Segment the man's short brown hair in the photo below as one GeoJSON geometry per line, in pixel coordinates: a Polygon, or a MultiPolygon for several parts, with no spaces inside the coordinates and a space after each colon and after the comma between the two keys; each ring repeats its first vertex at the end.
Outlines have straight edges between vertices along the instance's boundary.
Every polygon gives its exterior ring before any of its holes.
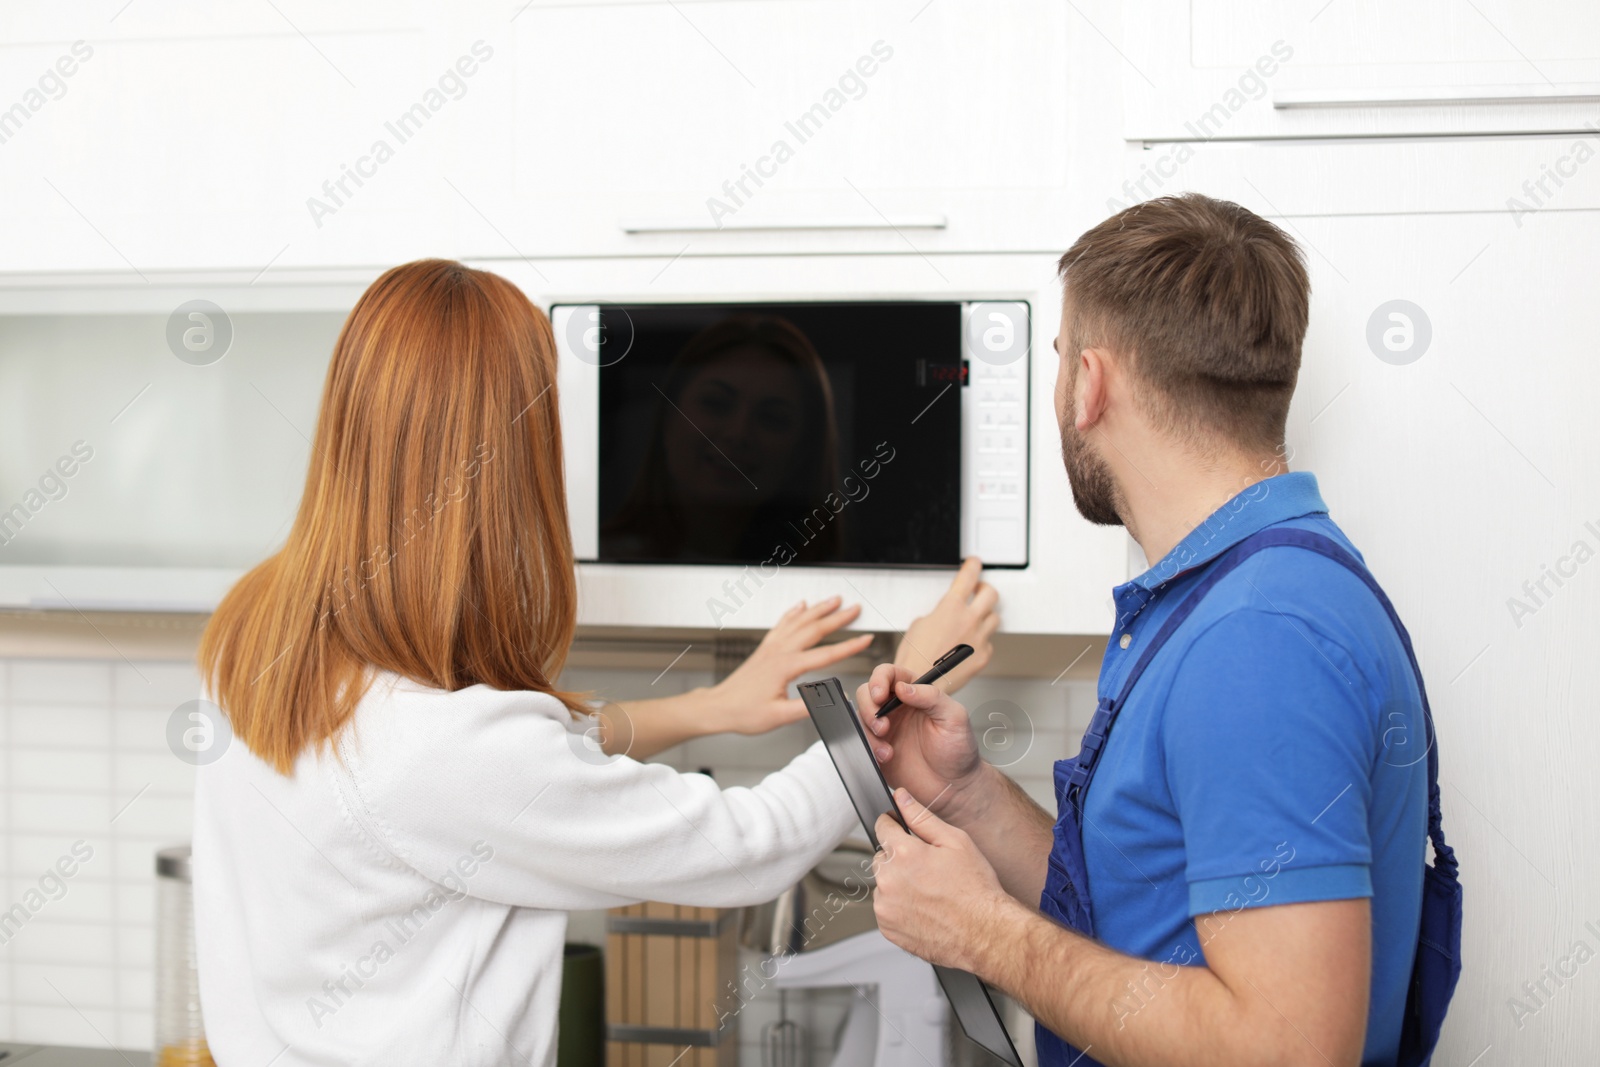
{"type": "Polygon", "coordinates": [[[1190,193],[1156,199],[1126,209],[1084,233],[1058,263],[1071,313],[1066,355],[1075,361],[1082,349],[1104,347],[1127,359],[1131,376],[1150,387],[1146,411],[1185,440],[1200,442],[1220,434],[1236,447],[1267,452],[1281,446],[1308,320],[1309,280],[1300,249],[1282,229],[1235,203],[1190,193]]]}

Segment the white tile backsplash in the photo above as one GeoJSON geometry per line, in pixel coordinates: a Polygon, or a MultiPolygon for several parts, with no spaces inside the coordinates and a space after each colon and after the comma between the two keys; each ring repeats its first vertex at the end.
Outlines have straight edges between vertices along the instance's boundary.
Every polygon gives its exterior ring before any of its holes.
{"type": "Polygon", "coordinates": [[[156,886],[153,880],[123,881],[115,884],[114,917],[120,923],[134,923],[140,925],[152,925],[156,910],[156,886]]]}
{"type": "Polygon", "coordinates": [[[99,822],[109,823],[110,815],[109,794],[103,789],[90,793],[76,793],[59,789],[32,791],[12,787],[10,824],[17,832],[48,836],[58,834],[68,842],[80,828],[95,826],[99,822]]]}
{"type": "Polygon", "coordinates": [[[171,832],[160,837],[140,838],[130,838],[118,837],[108,850],[107,861],[110,868],[110,877],[122,884],[133,882],[140,884],[154,885],[154,857],[157,850],[173,845],[185,843],[190,840],[192,820],[172,828],[171,832]]]}
{"type": "Polygon", "coordinates": [[[149,1011],[153,1009],[154,977],[152,970],[145,968],[121,968],[117,976],[116,999],[125,1009],[149,1011]]]}
{"type": "Polygon", "coordinates": [[[194,769],[172,755],[164,740],[167,720],[175,706],[199,694],[199,675],[189,663],[14,659],[0,662],[0,825],[4,831],[0,865],[0,1039],[148,1049],[151,1040],[154,939],[155,849],[190,838],[194,769]],[[94,849],[61,890],[54,879],[40,881],[79,840],[94,849]]]}
{"type": "Polygon", "coordinates": [[[117,1023],[118,1043],[120,1047],[134,1049],[145,1049],[153,1047],[153,1013],[148,1007],[140,1010],[125,1010],[117,1012],[117,1023]]]}
{"type": "Polygon", "coordinates": [[[94,707],[43,704],[36,701],[9,703],[7,745],[18,747],[59,747],[77,749],[110,748],[112,740],[110,705],[94,707]]]}
{"type": "Polygon", "coordinates": [[[54,834],[46,836],[10,831],[8,835],[10,850],[8,872],[36,879],[66,854],[74,842],[80,840],[93,852],[92,856],[80,864],[73,880],[88,877],[107,879],[112,878],[111,867],[112,845],[109,822],[102,818],[101,825],[93,830],[69,836],[54,834]]]}
{"type": "Polygon", "coordinates": [[[13,744],[10,755],[9,782],[15,792],[72,790],[103,791],[112,778],[112,757],[109,748],[105,751],[87,751],[80,749],[58,749],[26,748],[13,744]]]}
{"type": "MultiPolygon", "coordinates": [[[[139,708],[119,709],[112,722],[114,743],[117,750],[124,753],[142,751],[170,757],[166,736],[167,724],[172,710],[185,701],[178,701],[163,709],[147,709],[139,708]]],[[[188,767],[180,761],[174,761],[181,767],[188,767]]]]}
{"type": "Polygon", "coordinates": [[[662,756],[671,756],[668,761],[687,770],[707,766],[719,771],[731,769],[769,771],[782,766],[809,747],[817,738],[808,721],[787,726],[756,738],[734,734],[715,735],[690,741],[662,756]]]}
{"type": "Polygon", "coordinates": [[[194,664],[145,662],[135,666],[120,662],[113,665],[113,697],[119,709],[140,708],[156,709],[163,718],[175,707],[200,696],[200,682],[194,664]]]}
{"type": "Polygon", "coordinates": [[[3,947],[12,969],[13,996],[20,1001],[31,998],[37,1001],[36,991],[27,990],[17,982],[16,967],[28,963],[60,963],[113,967],[114,927],[111,923],[70,922],[58,920],[52,915],[36,918],[21,928],[3,947]]]}
{"type": "Polygon", "coordinates": [[[9,675],[8,701],[14,706],[29,704],[75,704],[108,709],[112,700],[112,663],[104,660],[12,660],[9,675]]]}
{"type": "MultiPolygon", "coordinates": [[[[66,892],[57,899],[50,899],[34,921],[41,922],[47,917],[50,922],[78,922],[111,924],[116,920],[115,900],[118,888],[111,881],[93,881],[81,875],[65,882],[66,892]]],[[[37,876],[30,878],[17,876],[9,879],[9,901],[21,900],[28,891],[40,889],[40,882],[37,876]]]]}
{"type": "Polygon", "coordinates": [[[115,1036],[118,1032],[116,1013],[110,1010],[72,1007],[46,987],[45,993],[54,996],[54,1003],[46,1005],[13,1002],[10,1013],[13,1041],[63,1044],[90,1047],[105,1047],[120,1043],[115,1036]]]}
{"type": "Polygon", "coordinates": [[[45,963],[15,964],[12,976],[17,989],[48,995],[59,989],[59,997],[53,995],[45,1004],[66,1000],[79,1009],[112,1007],[118,1000],[115,975],[107,968],[45,963]]]}
{"type": "Polygon", "coordinates": [[[155,947],[154,908],[147,913],[150,921],[143,924],[127,921],[119,923],[115,933],[117,958],[125,971],[136,975],[141,973],[153,977],[153,967],[155,947]]]}
{"type": "Polygon", "coordinates": [[[163,795],[185,797],[192,795],[196,770],[187,763],[174,759],[164,746],[159,752],[121,749],[120,741],[111,776],[114,793],[131,799],[147,786],[149,791],[145,796],[159,796],[163,795]]]}
{"type": "MultiPolygon", "coordinates": [[[[193,804],[190,796],[170,797],[155,795],[151,788],[135,798],[131,795],[124,809],[116,817],[115,826],[118,832],[150,839],[164,840],[172,837],[174,828],[182,828],[176,841],[188,841],[193,820],[193,804]]],[[[145,862],[153,864],[153,858],[145,857],[145,862]]]]}

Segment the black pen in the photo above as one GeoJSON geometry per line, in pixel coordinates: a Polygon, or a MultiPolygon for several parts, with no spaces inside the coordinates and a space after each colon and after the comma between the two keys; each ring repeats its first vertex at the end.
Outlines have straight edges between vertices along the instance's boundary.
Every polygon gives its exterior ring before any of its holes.
{"type": "MultiPolygon", "coordinates": [[[[974,650],[969,644],[958,644],[933,663],[929,670],[915,680],[914,684],[921,685],[930,684],[948,673],[972,654],[974,650]]],[[[903,704],[892,691],[890,697],[875,714],[880,719],[903,704]]]]}

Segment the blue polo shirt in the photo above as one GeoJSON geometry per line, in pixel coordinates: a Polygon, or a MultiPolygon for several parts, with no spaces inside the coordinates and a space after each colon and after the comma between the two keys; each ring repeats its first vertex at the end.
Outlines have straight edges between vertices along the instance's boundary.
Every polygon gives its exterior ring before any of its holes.
{"type": "MultiPolygon", "coordinates": [[[[1083,838],[1097,938],[1124,953],[1164,963],[1204,964],[1203,946],[1240,908],[1371,897],[1373,971],[1364,1064],[1391,1064],[1395,1059],[1418,931],[1426,828],[1426,736],[1418,690],[1404,647],[1382,606],[1356,576],[1320,554],[1280,546],[1255,554],[1217,584],[1146,669],[1113,727],[1085,804],[1083,838]]],[[[1142,649],[1222,552],[1260,530],[1283,525],[1322,533],[1361,557],[1329,516],[1311,473],[1288,473],[1256,483],[1221,507],[1144,574],[1114,589],[1117,617],[1099,678],[1099,695],[1114,699],[1142,649]]],[[[1138,998],[1116,1010],[1137,1013],[1138,998]]]]}

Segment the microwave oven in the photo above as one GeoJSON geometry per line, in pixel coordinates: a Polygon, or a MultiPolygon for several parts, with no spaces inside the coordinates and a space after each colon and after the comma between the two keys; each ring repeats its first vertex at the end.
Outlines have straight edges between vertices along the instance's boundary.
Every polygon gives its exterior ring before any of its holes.
{"type": "Polygon", "coordinates": [[[932,301],[557,304],[550,309],[561,366],[569,503],[576,556],[585,563],[950,567],[975,553],[990,567],[1025,567],[1028,560],[1030,306],[1024,301],[932,301]]]}

